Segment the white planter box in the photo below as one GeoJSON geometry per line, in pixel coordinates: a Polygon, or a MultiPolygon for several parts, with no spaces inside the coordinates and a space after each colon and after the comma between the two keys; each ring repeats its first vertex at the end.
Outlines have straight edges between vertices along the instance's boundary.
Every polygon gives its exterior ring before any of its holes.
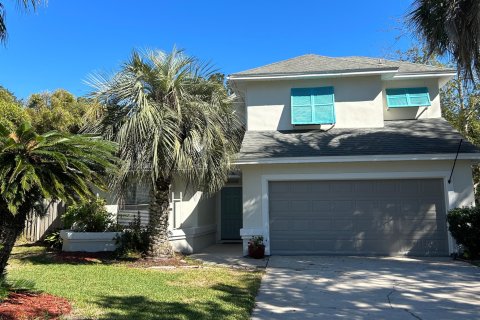
{"type": "Polygon", "coordinates": [[[60,236],[63,241],[62,251],[73,252],[94,252],[115,251],[117,248],[116,241],[115,239],[123,233],[121,232],[76,232],[69,230],[60,230],[60,236]]]}

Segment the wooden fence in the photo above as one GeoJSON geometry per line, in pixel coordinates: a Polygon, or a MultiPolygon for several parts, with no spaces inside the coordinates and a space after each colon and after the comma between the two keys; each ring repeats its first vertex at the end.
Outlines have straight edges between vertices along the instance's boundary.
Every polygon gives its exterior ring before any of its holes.
{"type": "Polygon", "coordinates": [[[61,202],[53,202],[48,204],[46,215],[42,216],[35,215],[33,212],[29,214],[26,221],[26,225],[24,230],[23,235],[26,240],[30,242],[35,242],[41,240],[49,233],[56,229],[61,227],[61,216],[65,211],[65,205],[61,202]]]}

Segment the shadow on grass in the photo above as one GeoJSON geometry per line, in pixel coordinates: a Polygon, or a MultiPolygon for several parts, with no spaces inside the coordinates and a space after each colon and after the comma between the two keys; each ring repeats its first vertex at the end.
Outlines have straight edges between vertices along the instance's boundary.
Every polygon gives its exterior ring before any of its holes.
{"type": "Polygon", "coordinates": [[[253,273],[251,274],[242,276],[241,282],[245,284],[245,287],[238,287],[230,285],[220,284],[216,284],[210,288],[217,292],[216,299],[198,301],[198,297],[194,298],[196,301],[187,296],[182,298],[189,302],[173,302],[157,301],[145,296],[106,296],[96,302],[106,312],[98,319],[105,320],[149,319],[168,320],[193,319],[197,320],[206,319],[232,319],[245,320],[249,319],[254,306],[255,298],[260,286],[260,280],[259,273],[253,273]]]}
{"type": "Polygon", "coordinates": [[[137,268],[146,268],[154,266],[183,266],[200,265],[201,261],[187,260],[184,255],[178,254],[173,258],[169,259],[153,260],[144,258],[139,254],[135,254],[119,256],[116,252],[64,252],[57,250],[47,248],[43,246],[32,246],[18,245],[10,257],[21,262],[27,262],[38,265],[58,264],[65,265],[120,265],[137,268]]]}

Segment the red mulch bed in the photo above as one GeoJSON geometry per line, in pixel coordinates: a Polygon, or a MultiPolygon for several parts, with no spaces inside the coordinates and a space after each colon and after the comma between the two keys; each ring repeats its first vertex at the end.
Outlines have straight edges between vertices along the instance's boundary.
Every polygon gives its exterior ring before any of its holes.
{"type": "Polygon", "coordinates": [[[4,301],[0,303],[0,320],[22,320],[45,319],[57,319],[62,315],[68,315],[72,310],[71,304],[66,299],[43,293],[39,294],[35,293],[10,293],[9,297],[4,301]]]}

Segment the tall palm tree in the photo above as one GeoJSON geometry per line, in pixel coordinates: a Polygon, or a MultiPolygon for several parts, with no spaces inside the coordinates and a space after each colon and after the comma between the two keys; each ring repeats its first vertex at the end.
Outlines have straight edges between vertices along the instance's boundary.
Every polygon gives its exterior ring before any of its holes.
{"type": "MultiPolygon", "coordinates": [[[[7,30],[5,16],[5,8],[4,4],[0,1],[0,42],[5,42],[7,38],[7,30]]],[[[27,10],[31,8],[35,11],[37,7],[41,2],[41,0],[17,0],[18,5],[22,8],[26,10],[27,10]]]]}
{"type": "Polygon", "coordinates": [[[452,55],[455,60],[467,79],[472,80],[480,74],[480,0],[415,0],[412,10],[407,17],[410,23],[425,42],[430,54],[435,53],[442,55],[447,53],[452,55]]]}
{"type": "Polygon", "coordinates": [[[173,251],[168,239],[168,225],[169,193],[172,182],[178,178],[189,183],[190,187],[212,194],[220,189],[226,181],[231,165],[231,158],[238,151],[243,134],[243,128],[235,112],[225,86],[214,74],[210,67],[174,48],[170,54],[160,51],[148,51],[144,53],[133,52],[131,57],[113,77],[92,76],[90,83],[97,89],[94,95],[104,106],[104,112],[91,130],[103,133],[105,138],[111,139],[119,144],[119,154],[124,164],[118,179],[118,185],[125,185],[128,178],[147,181],[151,187],[150,206],[149,204],[151,236],[148,255],[155,258],[171,256],[173,251]]]}
{"type": "Polygon", "coordinates": [[[60,199],[73,202],[94,196],[91,187],[95,186],[102,189],[106,188],[104,176],[106,172],[115,169],[116,158],[113,154],[117,151],[115,143],[101,140],[93,136],[62,134],[55,132],[51,132],[41,135],[36,134],[28,123],[23,123],[13,132],[8,131],[4,127],[0,127],[0,261],[0,281],[4,275],[6,265],[15,241],[24,228],[26,216],[33,209],[37,209],[44,199],[60,199]]]}

